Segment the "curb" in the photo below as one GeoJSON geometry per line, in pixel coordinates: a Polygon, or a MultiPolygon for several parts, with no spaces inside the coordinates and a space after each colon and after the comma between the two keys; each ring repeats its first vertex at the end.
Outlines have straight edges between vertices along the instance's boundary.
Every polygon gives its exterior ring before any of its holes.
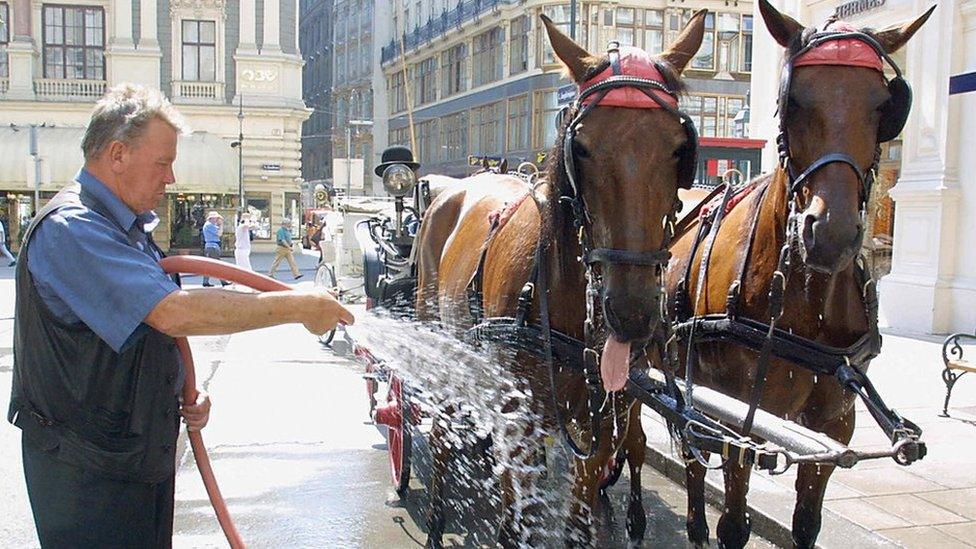
{"type": "MultiPolygon", "coordinates": [[[[792,515],[795,502],[795,492],[778,485],[764,476],[753,474],[751,478],[748,508],[753,532],[779,547],[793,547],[791,531],[792,515]]],[[[822,515],[822,528],[816,546],[826,549],[848,549],[852,547],[899,547],[889,540],[825,508],[822,515]]],[[[645,410],[642,414],[643,423],[647,438],[645,462],[680,486],[685,486],[685,472],[684,463],[674,456],[670,439],[660,420],[645,410]]],[[[706,478],[705,491],[706,503],[721,510],[724,500],[724,491],[720,472],[710,471],[706,478]]],[[[710,534],[714,537],[715,525],[709,525],[710,534]]]]}

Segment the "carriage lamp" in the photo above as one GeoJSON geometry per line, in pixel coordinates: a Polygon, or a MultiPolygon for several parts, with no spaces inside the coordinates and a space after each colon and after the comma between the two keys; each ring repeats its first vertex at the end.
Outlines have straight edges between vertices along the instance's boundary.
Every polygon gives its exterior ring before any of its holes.
{"type": "Polygon", "coordinates": [[[386,191],[395,198],[401,198],[409,194],[416,184],[416,174],[411,168],[403,164],[392,164],[383,173],[383,184],[386,191]]]}

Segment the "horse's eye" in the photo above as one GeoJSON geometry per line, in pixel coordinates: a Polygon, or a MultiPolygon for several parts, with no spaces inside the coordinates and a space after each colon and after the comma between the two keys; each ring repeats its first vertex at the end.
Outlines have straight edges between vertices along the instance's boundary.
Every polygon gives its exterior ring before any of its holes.
{"type": "Polygon", "coordinates": [[[590,154],[586,147],[581,144],[578,140],[573,140],[572,146],[573,154],[579,158],[589,158],[590,154]]]}

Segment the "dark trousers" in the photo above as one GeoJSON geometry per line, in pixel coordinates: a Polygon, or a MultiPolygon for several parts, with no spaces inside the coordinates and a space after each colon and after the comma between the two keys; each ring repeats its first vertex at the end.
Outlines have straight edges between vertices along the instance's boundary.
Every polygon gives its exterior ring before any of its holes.
{"type": "Polygon", "coordinates": [[[107,548],[168,548],[172,546],[174,499],[174,478],[155,484],[119,481],[105,478],[80,468],[60,462],[53,457],[58,450],[48,451],[35,448],[26,439],[22,441],[24,468],[28,493],[41,546],[45,548],[92,547],[107,548]]]}
{"type": "MultiPolygon", "coordinates": [[[[221,254],[220,249],[211,247],[204,247],[204,257],[220,260],[221,254]]],[[[210,278],[206,275],[203,279],[203,284],[210,284],[210,278]]],[[[222,281],[220,282],[223,284],[226,282],[222,281]]]]}

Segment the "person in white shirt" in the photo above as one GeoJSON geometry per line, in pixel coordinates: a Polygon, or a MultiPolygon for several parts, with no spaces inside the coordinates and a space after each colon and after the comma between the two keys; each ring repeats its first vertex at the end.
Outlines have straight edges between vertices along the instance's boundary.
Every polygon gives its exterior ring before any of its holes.
{"type": "Polygon", "coordinates": [[[8,249],[6,245],[6,238],[5,229],[2,222],[0,222],[0,253],[7,258],[9,262],[8,266],[13,267],[16,263],[15,259],[8,249]]]}
{"type": "Polygon", "coordinates": [[[252,228],[250,214],[247,212],[243,212],[240,217],[239,223],[235,231],[235,262],[237,266],[249,270],[253,270],[250,262],[251,242],[251,230],[252,228]]]}

